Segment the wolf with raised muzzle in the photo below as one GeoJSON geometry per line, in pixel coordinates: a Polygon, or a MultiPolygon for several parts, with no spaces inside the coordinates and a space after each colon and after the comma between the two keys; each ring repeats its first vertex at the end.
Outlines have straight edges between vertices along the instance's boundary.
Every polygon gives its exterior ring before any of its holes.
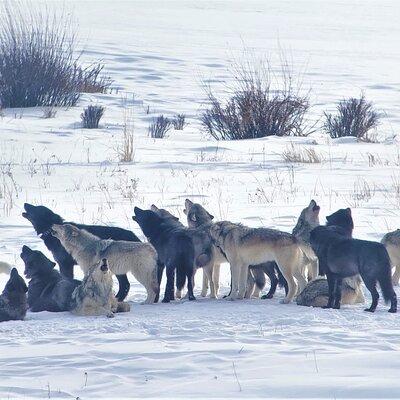
{"type": "Polygon", "coordinates": [[[226,221],[214,223],[210,229],[210,234],[216,246],[218,246],[225,255],[231,267],[232,287],[231,293],[227,298],[231,300],[238,299],[243,299],[245,295],[248,271],[248,266],[260,264],[271,261],[276,262],[288,285],[288,292],[282,303],[290,303],[297,292],[297,288],[300,292],[304,288],[307,282],[305,278],[302,274],[303,269],[301,263],[303,254],[299,240],[294,235],[284,232],[267,228],[252,228],[239,224],[226,221]]]}
{"type": "Polygon", "coordinates": [[[81,284],[76,288],[72,294],[72,302],[71,313],[82,316],[94,316],[105,315],[110,318],[114,317],[114,313],[121,312],[126,312],[130,311],[130,307],[128,303],[124,302],[118,302],[113,292],[113,284],[112,275],[108,266],[107,259],[103,259],[101,262],[91,267],[88,271],[81,284]]]}
{"type": "Polygon", "coordinates": [[[130,272],[134,275],[135,279],[144,286],[147,292],[147,297],[144,303],[147,304],[158,301],[159,289],[159,285],[157,279],[157,255],[156,251],[152,245],[148,243],[107,240],[103,240],[88,232],[75,226],[68,224],[53,225],[52,230],[52,234],[59,239],[62,244],[66,249],[78,263],[86,275],[92,266],[100,262],[104,257],[108,260],[112,274],[126,274],[130,272]]]}

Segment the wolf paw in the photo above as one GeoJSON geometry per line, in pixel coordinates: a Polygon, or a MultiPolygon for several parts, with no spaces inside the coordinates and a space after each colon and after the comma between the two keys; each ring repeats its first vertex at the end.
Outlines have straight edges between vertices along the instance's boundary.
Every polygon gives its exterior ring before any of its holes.
{"type": "Polygon", "coordinates": [[[364,311],[373,313],[375,310],[370,308],[366,308],[365,310],[364,308],[364,311]]]}
{"type": "Polygon", "coordinates": [[[263,295],[262,294],[261,299],[265,300],[263,299],[272,299],[273,297],[273,295],[271,294],[265,294],[267,295],[263,295]]]}
{"type": "Polygon", "coordinates": [[[288,304],[292,301],[290,300],[285,298],[281,300],[280,299],[279,303],[284,304],[288,304]]]}
{"type": "Polygon", "coordinates": [[[110,312],[107,314],[107,318],[114,318],[115,316],[113,312],[110,312]]]}
{"type": "Polygon", "coordinates": [[[392,308],[387,311],[390,313],[397,313],[397,309],[392,309],[392,308]]]}

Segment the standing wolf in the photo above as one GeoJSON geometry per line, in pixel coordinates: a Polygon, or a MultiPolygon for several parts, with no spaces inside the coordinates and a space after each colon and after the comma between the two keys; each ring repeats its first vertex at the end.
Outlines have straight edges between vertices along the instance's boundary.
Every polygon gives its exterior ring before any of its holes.
{"type": "Polygon", "coordinates": [[[19,275],[17,269],[13,268],[10,273],[10,277],[0,297],[0,322],[12,320],[23,320],[25,317],[28,308],[27,303],[27,298],[26,293],[28,289],[23,278],[19,275]]]}
{"type": "Polygon", "coordinates": [[[113,293],[113,284],[112,275],[108,267],[107,260],[103,259],[101,262],[91,267],[88,271],[81,284],[77,286],[72,294],[72,303],[71,312],[77,315],[86,316],[92,316],[105,315],[110,318],[114,317],[114,313],[121,312],[127,312],[131,309],[128,303],[118,302],[113,293]]]}
{"type": "Polygon", "coordinates": [[[392,267],[396,269],[392,277],[393,285],[399,286],[400,274],[400,229],[385,234],[381,242],[386,248],[389,254],[391,262],[392,267]]]}
{"type": "Polygon", "coordinates": [[[91,267],[97,263],[103,258],[107,258],[110,264],[112,273],[117,274],[125,274],[132,272],[137,281],[141,283],[145,288],[147,292],[146,304],[152,303],[158,301],[159,287],[157,280],[157,254],[152,245],[148,243],[107,240],[103,240],[88,232],[73,225],[67,224],[53,225],[52,230],[52,234],[59,239],[62,244],[66,249],[78,263],[86,275],[91,267]]]}
{"type": "Polygon", "coordinates": [[[227,297],[232,300],[237,299],[243,299],[245,294],[246,288],[248,269],[248,265],[255,265],[270,261],[275,261],[288,284],[288,294],[282,302],[287,303],[291,302],[297,291],[298,287],[300,291],[304,288],[307,282],[305,278],[302,274],[302,245],[294,235],[284,232],[272,229],[264,228],[252,228],[226,221],[214,223],[210,230],[210,234],[215,243],[226,256],[231,268],[232,286],[231,294],[227,297]],[[298,280],[298,285],[297,284],[294,278],[298,280]]]}
{"type": "Polygon", "coordinates": [[[321,272],[327,275],[329,290],[329,298],[326,308],[334,308],[339,309],[342,295],[341,288],[343,278],[349,277],[360,274],[367,288],[370,292],[372,297],[372,305],[364,311],[374,312],[378,303],[379,295],[375,284],[379,282],[385,301],[391,301],[391,306],[389,312],[393,313],[397,312],[397,298],[393,288],[391,277],[391,266],[388,253],[385,248],[381,243],[369,241],[353,239],[346,236],[346,231],[337,226],[320,226],[311,231],[310,240],[313,249],[318,256],[321,272]]]}
{"type": "MultiPolygon", "coordinates": [[[[61,224],[66,223],[62,217],[44,206],[35,206],[25,202],[24,206],[25,212],[22,213],[22,216],[31,222],[36,232],[41,238],[48,249],[52,253],[54,260],[58,263],[61,274],[69,278],[73,278],[73,268],[77,263],[62,245],[58,239],[51,234],[51,228],[53,224],[61,224]]],[[[68,223],[85,230],[102,239],[107,239],[128,241],[141,242],[131,231],[124,229],[110,226],[88,225],[79,224],[72,222],[68,223]]],[[[126,274],[118,274],[117,277],[119,284],[119,290],[116,296],[120,302],[126,298],[130,288],[130,284],[127,278],[126,274]]]]}

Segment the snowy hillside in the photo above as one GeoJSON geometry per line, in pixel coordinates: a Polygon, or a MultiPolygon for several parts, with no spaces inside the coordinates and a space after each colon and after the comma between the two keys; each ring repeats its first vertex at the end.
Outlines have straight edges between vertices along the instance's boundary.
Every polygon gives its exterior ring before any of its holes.
{"type": "MultiPolygon", "coordinates": [[[[131,218],[134,206],[148,208],[152,203],[168,209],[186,223],[183,210],[186,197],[202,204],[219,220],[226,219],[252,226],[263,226],[291,231],[301,210],[314,198],[321,207],[321,219],[339,208],[352,207],[355,224],[354,237],[379,241],[386,232],[400,227],[400,92],[399,68],[400,58],[400,3],[396,1],[348,0],[238,1],[65,1],[65,7],[77,17],[84,61],[103,60],[116,89],[110,94],[84,94],[76,107],[58,109],[55,118],[43,119],[43,109],[2,109],[0,123],[0,260],[14,264],[22,275],[21,245],[26,244],[51,256],[27,220],[21,217],[24,202],[46,205],[69,221],[120,226],[131,230],[144,240],[143,234],[131,218]],[[378,130],[379,143],[363,143],[350,139],[331,140],[319,130],[307,138],[268,138],[229,142],[212,140],[202,130],[197,116],[206,104],[201,82],[213,81],[222,92],[229,76],[227,68],[232,55],[240,54],[244,46],[278,61],[280,48],[289,53],[295,74],[301,75],[305,90],[311,89],[312,119],[318,119],[324,110],[333,110],[338,99],[365,94],[384,115],[378,130]],[[185,113],[188,124],[183,131],[171,130],[165,139],[150,139],[146,128],[157,114],[171,115],[185,113]],[[134,113],[134,162],[120,163],[118,153],[122,143],[124,114],[134,113]],[[107,107],[99,129],[85,130],[79,125],[82,108],[92,103],[107,107]],[[309,148],[315,150],[321,163],[287,163],[282,156],[287,149],[299,152],[309,148]]],[[[200,298],[201,270],[196,277],[196,302],[177,301],[170,304],[140,305],[145,297],[144,288],[129,275],[131,312],[108,319],[104,317],[77,317],[67,313],[28,313],[25,321],[0,323],[0,398],[190,398],[400,398],[399,315],[389,315],[382,300],[375,314],[363,313],[364,305],[343,306],[341,310],[326,310],[279,304],[285,293],[279,288],[273,300],[247,300],[231,302],[200,298]]],[[[221,295],[229,292],[229,265],[222,266],[221,295]]],[[[1,290],[8,278],[0,274],[1,290]]],[[[76,276],[83,277],[79,268],[75,266],[76,276]]]]}

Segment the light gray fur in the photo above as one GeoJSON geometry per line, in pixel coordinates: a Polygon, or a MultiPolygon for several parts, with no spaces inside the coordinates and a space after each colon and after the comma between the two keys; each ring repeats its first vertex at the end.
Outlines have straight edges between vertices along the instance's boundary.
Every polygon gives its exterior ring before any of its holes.
{"type": "Polygon", "coordinates": [[[12,266],[9,264],[5,262],[0,261],[0,273],[9,274],[11,272],[12,266]]]}
{"type": "Polygon", "coordinates": [[[392,277],[393,285],[399,286],[400,276],[400,229],[385,234],[381,242],[386,248],[389,254],[392,268],[396,269],[392,277]]]}
{"type": "Polygon", "coordinates": [[[139,283],[145,287],[147,294],[146,304],[153,303],[159,291],[159,287],[157,279],[157,255],[156,251],[152,245],[148,243],[107,240],[103,240],[86,231],[69,224],[53,225],[54,236],[57,237],[65,248],[77,262],[86,275],[90,268],[100,262],[101,259],[106,258],[109,262],[111,273],[119,275],[131,272],[139,283]]]}

